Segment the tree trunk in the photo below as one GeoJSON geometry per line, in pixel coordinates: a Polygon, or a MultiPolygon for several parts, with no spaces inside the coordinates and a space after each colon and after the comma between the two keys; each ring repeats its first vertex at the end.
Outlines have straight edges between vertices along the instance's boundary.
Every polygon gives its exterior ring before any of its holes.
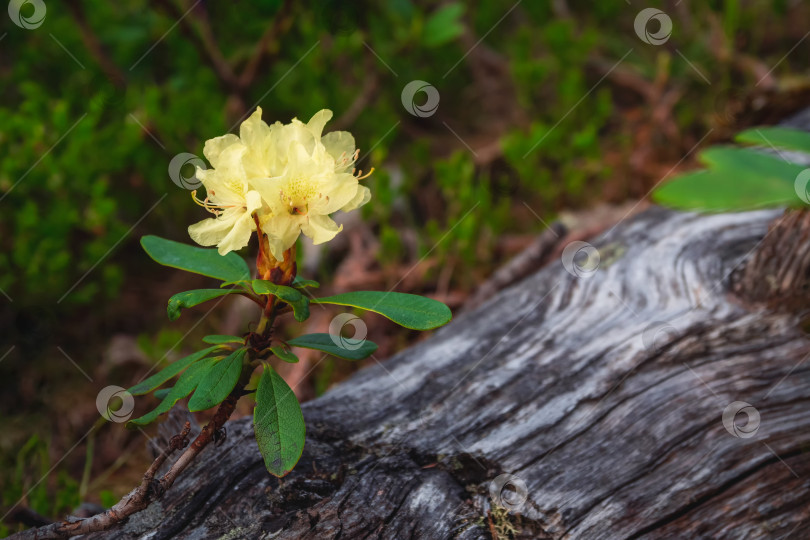
{"type": "Polygon", "coordinates": [[[369,368],[303,407],[308,433],[303,458],[293,472],[279,482],[264,470],[248,417],[229,423],[227,440],[220,447],[209,446],[163,498],[119,529],[96,537],[167,539],[172,538],[459,538],[807,538],[810,534],[810,414],[810,342],[798,327],[796,315],[750,304],[732,290],[732,280],[781,211],[696,216],[653,207],[592,241],[600,256],[599,270],[577,277],[557,261],[459,318],[427,340],[383,363],[369,368]]]}

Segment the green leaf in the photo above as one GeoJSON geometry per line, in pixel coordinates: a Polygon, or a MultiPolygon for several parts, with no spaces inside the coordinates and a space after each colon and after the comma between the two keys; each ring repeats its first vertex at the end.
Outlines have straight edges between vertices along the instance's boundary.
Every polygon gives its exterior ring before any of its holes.
{"type": "Polygon", "coordinates": [[[349,360],[361,360],[368,357],[376,351],[379,347],[374,343],[367,340],[357,340],[327,333],[316,333],[300,336],[286,342],[288,345],[318,350],[322,351],[335,356],[349,360]]]}
{"type": "Polygon", "coordinates": [[[709,170],[688,173],[676,177],[654,192],[653,197],[657,202],[676,208],[710,211],[748,210],[768,206],[793,205],[798,206],[803,204],[794,190],[795,177],[805,168],[750,149],[718,147],[709,149],[701,153],[700,160],[709,166],[709,170]]]}
{"type": "Polygon", "coordinates": [[[398,324],[407,328],[417,330],[429,330],[443,325],[451,320],[452,314],[449,308],[441,302],[428,298],[416,295],[394,292],[370,291],[361,291],[340,294],[328,297],[312,299],[313,302],[321,304],[333,304],[353,307],[377,313],[386,317],[398,324]]]}
{"type": "Polygon", "coordinates": [[[252,282],[253,291],[258,294],[263,295],[268,294],[273,295],[292,306],[294,316],[297,321],[302,322],[306,320],[310,315],[309,308],[309,299],[299,291],[291,287],[278,285],[270,281],[257,279],[252,282]]]}
{"type": "Polygon", "coordinates": [[[735,141],[744,144],[751,144],[760,145],[767,148],[776,148],[810,153],[810,133],[801,130],[781,127],[760,127],[746,130],[740,133],[735,137],[735,141]]]}
{"type": "Polygon", "coordinates": [[[241,291],[234,289],[198,289],[178,293],[172,296],[168,301],[167,312],[168,317],[171,321],[175,321],[180,317],[181,309],[192,307],[213,299],[219,297],[234,293],[238,293],[241,291]]]}
{"type": "Polygon", "coordinates": [[[202,379],[190,400],[188,404],[189,411],[194,412],[208,409],[221,403],[230,393],[236,385],[242,372],[244,358],[247,353],[246,349],[238,349],[212,367],[202,379]]]}
{"type": "Polygon", "coordinates": [[[208,335],[201,340],[206,343],[213,344],[244,343],[245,339],[239,336],[225,335],[208,335]]]}
{"type": "Polygon", "coordinates": [[[231,286],[238,286],[243,288],[249,291],[251,290],[251,286],[252,280],[250,279],[241,279],[234,281],[226,281],[221,284],[219,288],[223,288],[231,286]]]}
{"type": "Polygon", "coordinates": [[[170,364],[159,372],[126,390],[133,395],[142,395],[150,392],[175,376],[189,366],[200,360],[219,348],[217,345],[194,353],[170,364]]]}
{"type": "Polygon", "coordinates": [[[460,3],[451,3],[440,8],[427,19],[424,29],[422,43],[428,47],[433,47],[442,45],[456,38],[462,34],[464,29],[460,19],[464,11],[464,6],[460,3]]]}
{"type": "Polygon", "coordinates": [[[225,281],[236,281],[250,279],[250,273],[246,262],[237,253],[231,252],[224,256],[219,255],[216,249],[205,249],[165,239],[152,235],[148,235],[141,238],[141,244],[149,256],[162,265],[200,274],[225,281]]]}
{"type": "Polygon", "coordinates": [[[157,419],[159,415],[163,414],[169,411],[177,401],[189,395],[197,386],[200,380],[205,376],[208,371],[219,359],[217,358],[209,358],[196,363],[189,367],[178,380],[158,406],[158,407],[145,415],[134,420],[130,420],[127,425],[130,427],[133,425],[146,425],[157,419]]]}
{"type": "Polygon", "coordinates": [[[303,279],[296,275],[292,282],[292,286],[298,288],[303,288],[310,287],[317,288],[321,285],[316,280],[303,279]]]}
{"type": "Polygon", "coordinates": [[[281,346],[274,346],[270,348],[274,355],[280,359],[286,362],[291,363],[295,363],[300,362],[298,358],[295,354],[281,346]]]}
{"type": "Polygon", "coordinates": [[[294,393],[285,382],[269,365],[265,365],[255,396],[256,406],[254,412],[254,431],[258,445],[268,471],[275,476],[282,477],[289,473],[301,457],[305,442],[305,425],[300,406],[294,393]]]}
{"type": "Polygon", "coordinates": [[[153,395],[158,399],[162,400],[171,392],[172,388],[173,387],[167,387],[169,388],[165,388],[159,389],[154,391],[153,395]]]}

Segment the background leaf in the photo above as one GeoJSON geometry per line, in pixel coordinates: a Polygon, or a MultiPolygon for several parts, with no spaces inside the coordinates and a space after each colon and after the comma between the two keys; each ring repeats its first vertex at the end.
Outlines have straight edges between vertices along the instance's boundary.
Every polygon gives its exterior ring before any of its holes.
{"type": "Polygon", "coordinates": [[[227,397],[237,384],[243,368],[243,361],[247,351],[243,349],[238,349],[209,369],[198,385],[188,404],[189,411],[194,412],[208,409],[219,404],[227,397]]]}
{"type": "Polygon", "coordinates": [[[328,333],[316,333],[312,334],[307,334],[287,341],[287,345],[319,350],[335,356],[349,360],[361,360],[373,354],[378,348],[376,344],[367,340],[357,340],[340,336],[334,336],[328,333]]]}
{"type": "Polygon", "coordinates": [[[231,289],[196,289],[175,294],[168,300],[167,311],[168,318],[172,321],[177,320],[180,316],[182,309],[192,307],[213,299],[219,297],[240,292],[239,290],[231,289]]]}
{"type": "Polygon", "coordinates": [[[357,291],[321,298],[312,299],[316,303],[341,305],[355,307],[380,314],[407,328],[417,330],[429,330],[443,325],[451,320],[452,314],[449,308],[444,304],[436,300],[416,295],[396,292],[370,291],[357,291]]]}
{"type": "Polygon", "coordinates": [[[255,394],[256,404],[254,412],[254,428],[256,439],[267,469],[273,476],[282,477],[289,473],[301,457],[305,442],[305,425],[300,406],[294,393],[285,382],[269,365],[265,365],[255,394]]]}
{"type": "Polygon", "coordinates": [[[748,210],[768,206],[788,205],[797,206],[802,204],[794,189],[795,178],[805,168],[751,149],[719,147],[709,149],[701,153],[700,160],[708,166],[710,170],[687,173],[674,178],[655,191],[653,198],[658,202],[675,208],[711,211],[748,210]]]}
{"type": "Polygon", "coordinates": [[[436,10],[426,21],[423,31],[422,43],[428,47],[434,47],[442,45],[456,38],[462,34],[464,28],[460,19],[464,11],[464,6],[460,3],[452,3],[443,6],[436,10]]]}
{"type": "Polygon", "coordinates": [[[224,256],[219,255],[216,249],[208,249],[189,245],[150,235],[141,238],[141,244],[146,252],[157,262],[163,265],[191,272],[226,281],[236,281],[250,279],[250,273],[246,262],[237,253],[231,252],[224,256]]]}
{"type": "Polygon", "coordinates": [[[780,127],[760,127],[746,130],[740,133],[735,137],[735,141],[744,144],[751,144],[760,145],[767,148],[775,147],[782,149],[805,152],[810,154],[810,133],[795,129],[780,127]]]}

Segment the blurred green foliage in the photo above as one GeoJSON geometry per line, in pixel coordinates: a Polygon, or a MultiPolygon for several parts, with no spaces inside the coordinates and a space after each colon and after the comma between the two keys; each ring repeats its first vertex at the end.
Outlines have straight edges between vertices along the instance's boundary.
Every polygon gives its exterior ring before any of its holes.
{"type": "MultiPolygon", "coordinates": [[[[710,2],[673,15],[676,31],[667,47],[645,45],[632,31],[636,9],[619,2],[564,6],[546,0],[515,5],[508,1],[466,3],[401,0],[344,2],[291,3],[285,11],[280,0],[236,3],[205,2],[177,21],[191,3],[136,0],[116,2],[84,1],[84,29],[65,3],[49,2],[45,24],[31,31],[10,25],[2,47],[13,53],[3,61],[0,115],[0,188],[6,211],[0,214],[0,287],[12,297],[51,299],[65,297],[69,304],[85,302],[100,295],[114,296],[127,274],[124,260],[112,253],[133,241],[131,228],[147,215],[150,231],[184,240],[186,225],[200,216],[185,192],[171,182],[166,171],[171,157],[184,150],[200,155],[203,141],[233,129],[234,119],[262,104],[267,121],[309,116],[321,108],[332,108],[338,118],[356,102],[361,109],[349,126],[361,146],[362,166],[378,168],[368,181],[375,197],[365,212],[382,243],[382,263],[403,258],[402,229],[415,229],[419,253],[463,263],[462,267],[492,264],[488,257],[501,233],[542,227],[538,222],[518,223],[509,212],[518,200],[546,219],[562,207],[577,206],[601,197],[601,182],[612,173],[604,153],[626,149],[629,135],[617,129],[609,143],[601,136],[620,121],[610,84],[593,84],[606,70],[593,65],[618,63],[644,78],[675,78],[690,103],[674,107],[681,127],[706,124],[699,116],[740,75],[709,46],[719,27],[726,47],[752,49],[773,40],[757,22],[761,16],[787,13],[787,2],[710,2]],[[252,86],[236,93],[211,66],[210,55],[192,35],[205,33],[197,12],[202,9],[225,60],[238,75],[253,55],[261,36],[276,19],[285,18],[267,44],[268,56],[252,86]],[[400,91],[407,82],[418,79],[434,84],[442,97],[438,114],[427,118],[411,117],[401,104],[400,91]],[[475,71],[482,50],[503,63],[503,89],[487,93],[475,71]],[[499,158],[483,167],[466,145],[482,139],[501,148],[499,158]],[[710,92],[698,72],[711,74],[714,84],[710,92]],[[118,68],[102,70],[100,56],[118,68]],[[426,209],[425,199],[434,197],[441,203],[426,209]]],[[[470,281],[462,270],[456,279],[470,281]]]]}
{"type": "MultiPolygon", "coordinates": [[[[62,470],[51,476],[54,465],[49,454],[49,443],[34,435],[29,438],[17,453],[13,468],[6,470],[3,475],[4,481],[0,490],[0,505],[9,510],[20,502],[27,508],[42,516],[55,516],[69,513],[80,504],[79,483],[62,470]]],[[[9,530],[0,525],[0,534],[7,534],[9,530]]]]}
{"type": "Polygon", "coordinates": [[[808,204],[808,187],[810,183],[810,174],[805,166],[788,160],[785,152],[796,151],[810,155],[810,134],[802,130],[779,127],[760,127],[741,132],[735,139],[739,143],[754,145],[754,148],[739,148],[728,146],[713,147],[700,152],[699,159],[706,169],[694,171],[676,176],[654,191],[653,198],[658,203],[680,209],[710,212],[751,210],[764,207],[804,207],[808,204]]]}

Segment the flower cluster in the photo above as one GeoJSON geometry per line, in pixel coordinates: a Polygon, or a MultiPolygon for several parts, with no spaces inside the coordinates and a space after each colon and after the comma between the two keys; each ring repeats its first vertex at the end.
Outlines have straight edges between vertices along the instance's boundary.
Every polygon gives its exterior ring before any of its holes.
{"type": "Polygon", "coordinates": [[[197,168],[197,177],[206,189],[206,198],[200,201],[194,192],[195,201],[216,216],[190,226],[189,235],[199,245],[216,246],[222,255],[247,245],[258,224],[267,236],[272,256],[282,261],[284,251],[293,246],[302,231],[317,244],[331,240],[341,229],[329,215],[337,211],[352,211],[370,200],[370,190],[358,182],[363,176],[355,174],[354,166],[358,153],[353,136],[349,132],[336,131],[322,136],[323,127],[333,114],[328,110],[320,110],[307,124],[295,119],[288,124],[276,123],[270,126],[261,119],[261,107],[241,124],[239,136],[228,134],[205,142],[204,154],[213,168],[205,170],[197,168]]]}

